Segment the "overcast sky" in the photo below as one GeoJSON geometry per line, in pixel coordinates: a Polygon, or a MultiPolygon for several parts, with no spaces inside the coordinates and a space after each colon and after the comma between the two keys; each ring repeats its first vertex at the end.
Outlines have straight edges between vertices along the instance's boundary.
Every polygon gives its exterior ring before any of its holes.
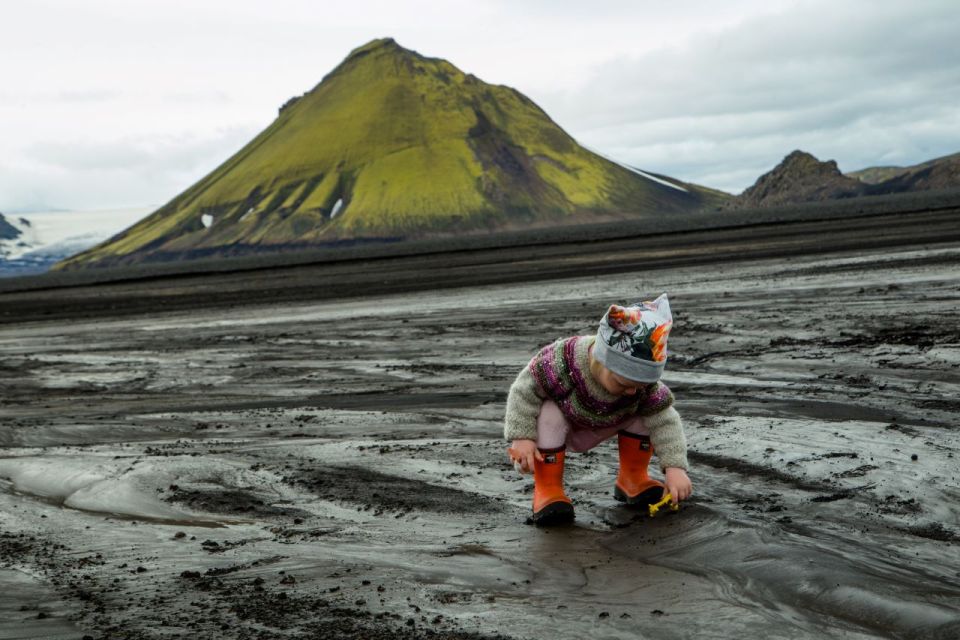
{"type": "Polygon", "coordinates": [[[311,88],[355,47],[387,35],[424,55],[443,58],[490,83],[511,85],[529,96],[581,143],[639,168],[738,193],[797,147],[838,163],[844,172],[881,164],[910,164],[960,151],[960,10],[952,0],[723,0],[646,1],[480,0],[409,1],[227,0],[0,0],[0,212],[39,208],[91,209],[161,205],[210,171],[270,123],[284,101],[311,88]]]}

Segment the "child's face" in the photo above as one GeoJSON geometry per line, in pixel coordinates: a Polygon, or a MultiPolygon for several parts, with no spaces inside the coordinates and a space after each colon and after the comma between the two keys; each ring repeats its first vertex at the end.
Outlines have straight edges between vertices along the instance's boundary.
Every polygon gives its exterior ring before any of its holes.
{"type": "Polygon", "coordinates": [[[601,365],[598,381],[607,391],[614,395],[627,396],[634,395],[639,391],[648,386],[649,383],[632,381],[621,376],[601,365]]]}

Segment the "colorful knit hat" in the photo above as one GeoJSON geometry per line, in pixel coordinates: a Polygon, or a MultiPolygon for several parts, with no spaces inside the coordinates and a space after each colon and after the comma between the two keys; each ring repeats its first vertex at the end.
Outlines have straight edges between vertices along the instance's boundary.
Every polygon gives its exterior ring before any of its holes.
{"type": "Polygon", "coordinates": [[[672,317],[669,302],[665,293],[652,302],[644,302],[625,307],[612,304],[600,323],[592,354],[600,363],[618,375],[636,382],[656,382],[662,375],[667,357],[667,340],[672,324],[672,317]]]}

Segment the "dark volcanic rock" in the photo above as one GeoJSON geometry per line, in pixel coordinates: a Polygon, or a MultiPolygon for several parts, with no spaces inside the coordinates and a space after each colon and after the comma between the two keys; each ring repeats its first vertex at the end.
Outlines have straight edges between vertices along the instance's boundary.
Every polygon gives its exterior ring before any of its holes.
{"type": "Polygon", "coordinates": [[[21,235],[21,231],[9,223],[4,216],[0,213],[0,240],[5,240],[14,239],[21,235]]]}
{"type": "Polygon", "coordinates": [[[884,195],[960,188],[960,154],[954,154],[909,167],[874,167],[846,174],[841,173],[834,160],[822,162],[809,153],[797,150],[785,157],[783,161],[725,207],[734,209],[775,207],[872,195],[884,195]]]}
{"type": "Polygon", "coordinates": [[[754,185],[744,191],[738,198],[735,207],[746,208],[780,206],[805,202],[812,202],[854,197],[868,194],[868,186],[855,179],[849,178],[841,173],[835,161],[831,160],[822,162],[809,153],[798,150],[791,153],[771,171],[760,177],[754,185]]]}

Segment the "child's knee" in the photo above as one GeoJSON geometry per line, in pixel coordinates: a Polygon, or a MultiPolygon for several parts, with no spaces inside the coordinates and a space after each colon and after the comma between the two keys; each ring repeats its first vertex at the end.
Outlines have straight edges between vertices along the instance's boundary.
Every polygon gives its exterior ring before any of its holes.
{"type": "Polygon", "coordinates": [[[641,417],[634,417],[626,423],[620,426],[620,430],[636,435],[649,436],[650,431],[645,422],[641,417]]]}
{"type": "Polygon", "coordinates": [[[554,402],[547,400],[542,403],[537,420],[538,446],[542,448],[554,448],[562,446],[565,442],[569,428],[567,419],[559,408],[554,402]]]}

